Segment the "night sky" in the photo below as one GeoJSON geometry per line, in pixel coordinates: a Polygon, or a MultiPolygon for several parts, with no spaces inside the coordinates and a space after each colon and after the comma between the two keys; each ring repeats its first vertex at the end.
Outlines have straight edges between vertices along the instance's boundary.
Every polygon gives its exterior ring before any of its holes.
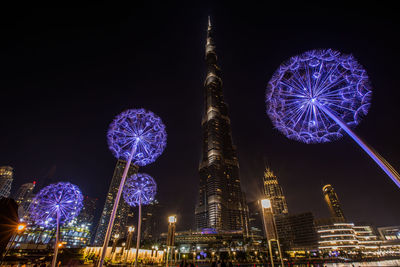
{"type": "Polygon", "coordinates": [[[370,112],[356,129],[357,133],[370,144],[396,168],[400,171],[399,110],[399,22],[395,8],[390,6],[350,6],[346,3],[332,2],[325,6],[309,5],[274,4],[267,0],[265,6],[254,6],[242,1],[239,5],[201,2],[191,5],[146,1],[149,3],[130,6],[103,4],[93,4],[77,8],[53,7],[40,8],[21,4],[1,8],[0,75],[1,101],[0,165],[11,165],[15,171],[13,192],[23,183],[36,180],[40,186],[47,179],[54,181],[69,181],[79,186],[84,194],[99,198],[97,215],[101,212],[116,161],[107,147],[106,134],[109,124],[115,115],[128,108],[146,108],[158,114],[166,124],[168,136],[167,148],[156,162],[141,169],[154,177],[159,185],[157,198],[164,207],[162,216],[172,213],[178,213],[178,230],[188,229],[193,226],[199,176],[197,171],[201,150],[201,120],[203,105],[203,83],[205,76],[204,50],[206,34],[207,16],[211,14],[219,61],[223,74],[225,100],[229,104],[234,142],[237,146],[241,170],[241,183],[249,201],[260,198],[263,169],[266,161],[278,176],[287,199],[290,213],[313,211],[316,217],[328,217],[328,210],[322,198],[322,185],[331,183],[339,195],[346,216],[353,222],[369,222],[379,226],[400,224],[400,190],[366,154],[347,136],[333,143],[309,145],[290,140],[274,129],[265,112],[264,93],[271,75],[284,60],[310,49],[332,48],[347,54],[352,53],[366,69],[371,79],[374,92],[370,112]]]}

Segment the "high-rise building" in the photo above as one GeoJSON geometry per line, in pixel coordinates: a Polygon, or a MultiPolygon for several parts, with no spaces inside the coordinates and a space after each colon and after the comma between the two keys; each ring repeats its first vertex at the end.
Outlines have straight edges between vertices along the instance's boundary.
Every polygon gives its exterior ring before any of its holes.
{"type": "MultiPolygon", "coordinates": [[[[94,245],[99,246],[103,245],[104,240],[113,207],[114,203],[122,177],[123,172],[127,161],[118,160],[116,165],[109,189],[101,216],[98,224],[96,233],[94,241],[94,245]]],[[[126,230],[130,216],[132,216],[131,207],[121,198],[118,207],[112,231],[111,236],[114,236],[117,232],[122,239],[126,234],[126,230]]],[[[128,177],[133,174],[136,173],[138,168],[134,165],[132,163],[128,172],[128,177]]]]}
{"type": "Polygon", "coordinates": [[[260,202],[261,201],[258,200],[248,203],[249,215],[249,237],[254,241],[260,241],[262,240],[264,235],[263,230],[262,212],[260,202]]]}
{"type": "Polygon", "coordinates": [[[154,200],[153,202],[147,205],[142,207],[142,223],[141,227],[142,235],[143,239],[148,240],[154,240],[158,239],[158,238],[161,233],[161,226],[160,228],[161,221],[159,217],[160,213],[160,205],[157,200],[154,200]]]}
{"type": "Polygon", "coordinates": [[[22,209],[20,216],[25,214],[28,210],[34,196],[33,191],[35,187],[36,183],[34,180],[32,183],[26,183],[20,186],[20,187],[16,193],[14,198],[16,202],[22,209]]]}
{"type": "Polygon", "coordinates": [[[207,74],[204,85],[204,111],[202,121],[202,156],[200,161],[199,170],[200,181],[199,186],[199,196],[195,212],[196,229],[209,228],[213,228],[217,230],[242,230],[247,233],[248,231],[248,211],[245,196],[241,189],[239,174],[239,165],[237,155],[236,148],[233,144],[232,137],[231,128],[227,105],[224,101],[222,86],[222,81],[220,77],[220,69],[217,63],[217,59],[216,50],[212,36],[212,28],[209,20],[208,26],[205,58],[207,66],[207,74]]]}
{"type": "Polygon", "coordinates": [[[35,186],[36,182],[34,180],[32,183],[28,183],[22,184],[16,193],[14,198],[17,203],[18,204],[20,205],[32,192],[35,186]]]}
{"type": "Polygon", "coordinates": [[[281,243],[286,249],[298,249],[307,250],[316,249],[318,246],[318,238],[314,221],[314,217],[311,212],[299,213],[301,214],[289,215],[277,216],[275,221],[277,229],[278,236],[281,243]]]}
{"type": "Polygon", "coordinates": [[[331,216],[332,217],[340,218],[343,222],[345,221],[345,217],[342,209],[337,195],[333,187],[329,184],[328,184],[324,186],[322,190],[324,195],[325,202],[327,203],[331,216]]]}
{"type": "Polygon", "coordinates": [[[0,197],[7,198],[10,196],[11,186],[13,179],[13,168],[10,166],[1,166],[0,169],[0,197]]]}
{"type": "Polygon", "coordinates": [[[266,198],[270,199],[274,216],[276,216],[288,214],[288,209],[286,199],[283,193],[282,187],[279,185],[277,177],[269,167],[267,167],[264,173],[263,179],[264,191],[266,198]]]}

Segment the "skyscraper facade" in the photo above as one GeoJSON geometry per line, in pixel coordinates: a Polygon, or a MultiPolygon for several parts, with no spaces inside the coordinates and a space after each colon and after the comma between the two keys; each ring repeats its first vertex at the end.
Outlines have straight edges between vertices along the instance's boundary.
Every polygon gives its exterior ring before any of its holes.
{"type": "Polygon", "coordinates": [[[13,168],[9,166],[1,166],[0,169],[0,197],[8,198],[10,194],[12,181],[13,181],[13,168]]]}
{"type": "Polygon", "coordinates": [[[26,183],[20,186],[20,187],[16,193],[14,198],[18,205],[20,206],[19,209],[20,216],[24,216],[25,214],[28,210],[34,196],[33,191],[35,187],[36,183],[34,180],[32,183],[26,183]]]}
{"type": "Polygon", "coordinates": [[[266,197],[266,198],[270,199],[274,216],[276,216],[288,214],[288,208],[287,204],[286,199],[283,193],[282,187],[279,185],[277,177],[269,167],[267,167],[264,173],[263,180],[264,193],[266,197]]]}
{"type": "Polygon", "coordinates": [[[332,218],[333,217],[339,218],[344,221],[345,221],[345,217],[342,209],[337,195],[333,187],[329,184],[327,184],[322,189],[325,201],[327,204],[332,218]]]}
{"type": "Polygon", "coordinates": [[[204,85],[204,111],[202,121],[202,156],[200,161],[199,170],[200,181],[199,188],[199,196],[195,211],[196,229],[213,228],[217,230],[243,230],[247,235],[248,231],[248,211],[245,196],[241,189],[239,174],[239,165],[235,146],[233,145],[230,121],[228,113],[228,108],[224,100],[222,89],[222,81],[220,77],[220,69],[217,63],[217,59],[216,48],[213,41],[211,24],[209,20],[207,33],[206,52],[205,56],[207,67],[207,74],[204,85]]]}
{"type": "MultiPolygon", "coordinates": [[[[109,189],[101,216],[98,224],[96,233],[94,241],[94,245],[99,246],[103,244],[109,221],[110,217],[118,190],[126,162],[122,160],[118,160],[116,165],[109,189]]],[[[111,236],[114,236],[117,232],[120,236],[121,239],[126,235],[128,222],[132,214],[130,207],[122,198],[119,203],[112,231],[111,236]]],[[[136,173],[138,168],[134,165],[132,163],[128,172],[128,177],[133,174],[136,173]]]]}

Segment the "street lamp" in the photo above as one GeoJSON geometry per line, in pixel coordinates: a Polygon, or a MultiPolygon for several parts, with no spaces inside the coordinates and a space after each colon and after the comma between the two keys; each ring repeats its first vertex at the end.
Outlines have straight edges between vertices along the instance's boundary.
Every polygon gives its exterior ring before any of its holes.
{"type": "Polygon", "coordinates": [[[130,248],[131,248],[131,242],[134,230],[135,230],[135,227],[133,226],[129,226],[128,229],[127,243],[125,247],[126,251],[126,253],[124,261],[126,264],[128,256],[130,248]]]}
{"type": "Polygon", "coordinates": [[[3,256],[1,261],[0,262],[1,265],[2,261],[6,256],[8,252],[13,246],[17,237],[17,235],[19,235],[25,230],[26,226],[27,225],[23,223],[19,223],[15,229],[13,231],[14,233],[11,239],[11,242],[3,256]]]}
{"type": "Polygon", "coordinates": [[[272,267],[274,267],[274,261],[272,251],[272,242],[276,242],[278,249],[279,256],[282,266],[284,266],[283,263],[282,255],[276,227],[275,222],[272,206],[271,200],[269,199],[262,199],[261,202],[263,223],[264,225],[264,230],[268,243],[269,251],[271,262],[272,267]]]}
{"type": "Polygon", "coordinates": [[[174,247],[175,235],[175,227],[177,220],[176,215],[172,215],[168,217],[168,228],[167,241],[166,245],[167,245],[166,264],[166,266],[168,266],[169,256],[169,250],[174,247]]]}

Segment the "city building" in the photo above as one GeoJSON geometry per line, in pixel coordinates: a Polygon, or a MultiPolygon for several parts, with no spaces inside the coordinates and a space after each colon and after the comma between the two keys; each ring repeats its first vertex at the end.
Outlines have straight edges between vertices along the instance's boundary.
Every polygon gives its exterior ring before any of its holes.
{"type": "Polygon", "coordinates": [[[161,234],[160,227],[161,221],[158,215],[160,214],[160,205],[157,200],[154,200],[153,202],[147,205],[142,207],[142,223],[141,227],[142,231],[141,236],[142,234],[143,239],[148,241],[151,240],[157,240],[160,234],[161,234]]]}
{"type": "Polygon", "coordinates": [[[249,215],[249,237],[255,242],[261,243],[261,241],[264,237],[263,230],[262,213],[261,206],[260,202],[258,201],[259,200],[248,203],[249,215]]]}
{"type": "Polygon", "coordinates": [[[36,181],[31,182],[33,183],[26,183],[20,186],[20,187],[16,193],[14,198],[16,202],[20,207],[20,210],[22,207],[22,211],[20,213],[21,218],[28,210],[34,196],[33,191],[35,187],[36,183],[36,181]]]}
{"type": "Polygon", "coordinates": [[[327,222],[322,220],[317,221],[317,230],[319,238],[319,249],[326,252],[333,251],[362,252],[366,254],[372,253],[377,254],[381,248],[382,242],[376,234],[372,226],[366,225],[354,225],[354,223],[350,223],[336,222],[332,221],[328,224],[321,225],[322,222],[325,223],[327,222]]]}
{"type": "Polygon", "coordinates": [[[0,169],[0,198],[8,198],[10,195],[11,187],[13,180],[13,168],[10,166],[1,166],[0,169]]]}
{"type": "Polygon", "coordinates": [[[220,69],[217,63],[217,59],[216,50],[212,36],[212,28],[209,20],[207,34],[206,51],[205,55],[207,67],[207,74],[204,85],[204,111],[202,121],[202,155],[199,166],[199,174],[200,178],[199,187],[199,193],[195,213],[196,229],[209,228],[213,228],[217,230],[241,230],[248,234],[248,209],[244,194],[241,189],[239,173],[239,164],[236,150],[232,140],[232,134],[227,104],[224,101],[222,86],[222,81],[220,77],[220,69]]]}
{"type": "Polygon", "coordinates": [[[360,247],[357,240],[355,230],[353,229],[354,225],[353,223],[332,223],[334,224],[322,225],[317,226],[317,232],[319,236],[318,247],[320,250],[325,251],[352,250],[359,249],[360,247]]]}
{"type": "Polygon", "coordinates": [[[315,226],[314,221],[314,215],[310,212],[303,213],[292,215],[286,215],[276,216],[275,219],[276,226],[279,239],[285,250],[313,250],[318,248],[318,237],[315,226]]]}
{"type": "Polygon", "coordinates": [[[288,214],[288,208],[287,204],[286,199],[283,193],[282,187],[279,185],[277,177],[269,167],[267,167],[264,173],[263,180],[263,186],[265,197],[271,201],[274,216],[278,216],[284,214],[288,214]]]}
{"type": "Polygon", "coordinates": [[[377,229],[382,240],[393,241],[398,241],[400,244],[400,226],[389,226],[387,227],[378,227],[378,229],[377,229]]]}
{"type": "Polygon", "coordinates": [[[333,187],[329,184],[327,184],[322,189],[325,201],[328,206],[331,216],[332,217],[340,218],[344,223],[345,221],[345,217],[342,209],[337,195],[333,187]]]}
{"type": "MultiPolygon", "coordinates": [[[[97,228],[96,234],[94,240],[94,246],[102,246],[103,244],[109,221],[115,198],[116,197],[126,163],[126,161],[118,160],[113,175],[106,198],[104,206],[97,228]]],[[[129,221],[133,214],[129,205],[121,198],[117,211],[111,235],[120,234],[120,238],[124,238],[127,232],[127,228],[129,221]]],[[[136,173],[138,168],[134,165],[132,163],[128,172],[128,177],[136,173]]]]}

